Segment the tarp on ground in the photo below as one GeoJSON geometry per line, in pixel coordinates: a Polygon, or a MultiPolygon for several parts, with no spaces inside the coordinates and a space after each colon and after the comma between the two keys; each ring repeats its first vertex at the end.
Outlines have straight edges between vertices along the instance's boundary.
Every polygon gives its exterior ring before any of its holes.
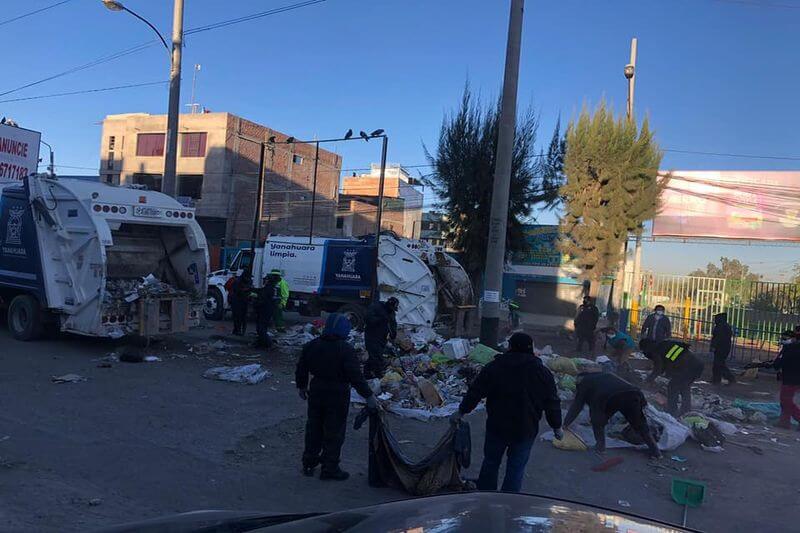
{"type": "Polygon", "coordinates": [[[463,421],[457,426],[451,424],[432,451],[418,461],[414,461],[404,453],[398,441],[391,432],[382,414],[370,416],[369,484],[373,486],[387,486],[402,490],[416,496],[426,496],[442,491],[456,491],[466,489],[460,474],[461,469],[469,466],[471,454],[470,428],[468,423],[463,421]]]}

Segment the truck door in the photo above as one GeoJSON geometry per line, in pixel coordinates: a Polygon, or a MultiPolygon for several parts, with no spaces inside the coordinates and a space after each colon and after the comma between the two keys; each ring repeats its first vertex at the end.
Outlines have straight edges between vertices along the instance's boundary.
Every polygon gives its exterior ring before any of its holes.
{"type": "Polygon", "coordinates": [[[42,306],[46,306],[44,288],[39,253],[37,230],[28,196],[27,187],[21,185],[4,187],[0,201],[0,286],[12,287],[36,296],[42,306]]]}

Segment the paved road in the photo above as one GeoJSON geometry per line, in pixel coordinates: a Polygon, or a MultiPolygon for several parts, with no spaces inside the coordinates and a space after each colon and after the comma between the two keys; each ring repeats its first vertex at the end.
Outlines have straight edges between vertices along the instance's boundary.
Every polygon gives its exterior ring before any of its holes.
{"type": "MultiPolygon", "coordinates": [[[[354,477],[342,484],[306,478],[298,474],[305,409],[292,388],[293,352],[261,358],[275,376],[256,387],[201,379],[203,369],[240,358],[188,353],[183,342],[157,348],[164,361],[156,363],[116,363],[110,368],[99,368],[96,360],[116,348],[109,342],[67,337],[35,343],[17,343],[0,327],[0,498],[0,531],[64,531],[79,530],[184,511],[215,508],[287,512],[334,510],[401,498],[402,494],[389,489],[373,490],[366,485],[366,433],[350,431],[344,453],[344,466],[354,477]],[[53,384],[50,377],[68,373],[77,373],[89,379],[82,383],[53,384]]],[[[525,483],[525,491],[568,498],[667,520],[680,520],[682,510],[669,500],[669,483],[673,474],[705,481],[710,489],[709,501],[700,509],[690,511],[690,525],[711,531],[796,530],[797,470],[800,448],[797,432],[777,433],[786,447],[764,444],[765,456],[731,446],[723,454],[708,454],[687,443],[677,453],[688,462],[663,461],[668,469],[655,469],[640,453],[623,451],[624,462],[609,472],[593,473],[589,468],[599,460],[593,454],[560,452],[543,442],[537,443],[525,483]],[[630,508],[620,507],[620,501],[630,502],[630,508]]],[[[400,438],[408,440],[411,453],[421,453],[434,444],[447,422],[425,423],[394,419],[392,427],[400,438]]],[[[483,414],[471,415],[475,448],[469,476],[475,477],[480,466],[483,414]]],[[[202,330],[194,336],[207,336],[212,330],[202,330]]]]}

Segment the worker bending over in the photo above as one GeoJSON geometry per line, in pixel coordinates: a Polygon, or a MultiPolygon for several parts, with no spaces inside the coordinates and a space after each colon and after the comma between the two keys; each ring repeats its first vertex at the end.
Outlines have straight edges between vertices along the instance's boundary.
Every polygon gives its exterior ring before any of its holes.
{"type": "Polygon", "coordinates": [[[596,442],[596,451],[601,452],[605,451],[605,427],[613,415],[618,412],[622,414],[631,426],[641,437],[649,449],[651,457],[660,458],[661,454],[653,438],[644,413],[647,403],[641,390],[614,374],[597,372],[593,373],[582,373],[577,376],[575,397],[564,420],[564,427],[568,429],[582,410],[585,405],[589,406],[590,419],[596,442]]]}
{"type": "Polygon", "coordinates": [[[639,345],[646,357],[653,362],[653,369],[647,380],[648,384],[654,382],[656,378],[663,373],[669,379],[668,390],[668,411],[675,416],[682,415],[691,409],[691,386],[702,374],[704,367],[703,363],[690,351],[688,344],[669,339],[658,342],[643,338],[639,345]]]}

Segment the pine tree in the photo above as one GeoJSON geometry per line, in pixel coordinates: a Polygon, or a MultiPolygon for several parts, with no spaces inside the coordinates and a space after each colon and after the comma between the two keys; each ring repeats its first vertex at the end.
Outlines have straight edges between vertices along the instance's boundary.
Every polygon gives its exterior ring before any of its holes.
{"type": "Polygon", "coordinates": [[[566,181],[560,190],[565,210],[561,223],[562,251],[573,258],[578,266],[584,270],[587,279],[598,280],[613,273],[618,267],[622,259],[623,246],[630,233],[641,233],[644,222],[654,217],[658,209],[659,198],[669,178],[658,179],[658,170],[662,156],[655,142],[646,119],[639,130],[634,122],[616,118],[603,102],[592,115],[585,109],[576,121],[570,124],[566,138],[567,149],[564,165],[566,181]]]}
{"type": "MultiPolygon", "coordinates": [[[[473,97],[468,86],[464,90],[459,109],[443,119],[436,151],[433,155],[425,146],[426,155],[434,170],[425,180],[440,200],[437,209],[445,213],[450,223],[446,237],[454,248],[462,252],[461,262],[477,289],[482,276],[487,245],[500,107],[499,103],[486,106],[473,97]]],[[[534,205],[556,200],[558,193],[558,184],[552,185],[545,181],[543,166],[535,151],[538,122],[534,113],[529,108],[517,121],[512,163],[506,248],[507,254],[525,250],[526,244],[523,233],[523,219],[529,215],[534,205]]]]}

